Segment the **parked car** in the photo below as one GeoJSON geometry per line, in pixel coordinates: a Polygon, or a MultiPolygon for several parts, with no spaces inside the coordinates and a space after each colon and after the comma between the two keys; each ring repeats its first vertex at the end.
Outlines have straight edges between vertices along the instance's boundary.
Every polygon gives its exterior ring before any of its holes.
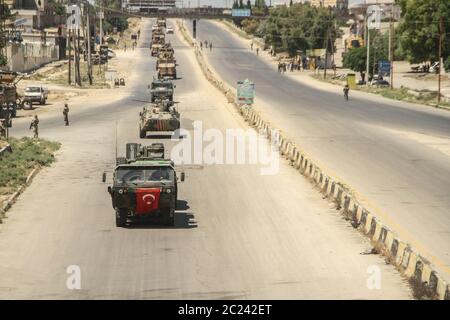
{"type": "Polygon", "coordinates": [[[40,105],[45,104],[48,97],[48,90],[45,88],[41,86],[28,86],[25,90],[24,97],[24,101],[30,102],[31,103],[35,102],[39,102],[40,105]]]}
{"type": "Polygon", "coordinates": [[[108,59],[110,59],[116,57],[116,55],[114,51],[110,49],[108,49],[108,59]]]}
{"type": "Polygon", "coordinates": [[[438,73],[439,71],[439,62],[437,61],[435,62],[430,66],[429,71],[432,73],[438,73]]]}
{"type": "Polygon", "coordinates": [[[383,77],[376,74],[376,76],[375,74],[370,82],[370,84],[373,86],[378,86],[380,87],[389,86],[389,82],[383,79],[383,77]]]}

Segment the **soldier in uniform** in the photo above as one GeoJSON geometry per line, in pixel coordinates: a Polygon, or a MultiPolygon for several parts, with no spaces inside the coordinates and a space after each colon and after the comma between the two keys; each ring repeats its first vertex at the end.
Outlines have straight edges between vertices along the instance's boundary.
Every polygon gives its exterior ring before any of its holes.
{"type": "Polygon", "coordinates": [[[33,129],[34,137],[34,138],[38,138],[38,130],[39,120],[37,115],[36,114],[30,125],[30,130],[33,129]]]}
{"type": "Polygon", "coordinates": [[[68,113],[69,115],[69,108],[67,103],[65,103],[63,111],[64,120],[65,122],[65,126],[68,126],[69,124],[68,113]]]}
{"type": "Polygon", "coordinates": [[[0,138],[6,138],[6,128],[4,124],[4,120],[0,120],[0,138]]]}

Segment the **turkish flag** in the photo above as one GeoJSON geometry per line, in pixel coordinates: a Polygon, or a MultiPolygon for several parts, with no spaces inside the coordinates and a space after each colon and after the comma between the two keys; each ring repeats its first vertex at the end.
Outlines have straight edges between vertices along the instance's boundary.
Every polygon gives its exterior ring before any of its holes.
{"type": "Polygon", "coordinates": [[[136,198],[136,214],[143,214],[150,213],[158,208],[159,201],[161,189],[159,188],[138,188],[135,190],[136,198]]]}

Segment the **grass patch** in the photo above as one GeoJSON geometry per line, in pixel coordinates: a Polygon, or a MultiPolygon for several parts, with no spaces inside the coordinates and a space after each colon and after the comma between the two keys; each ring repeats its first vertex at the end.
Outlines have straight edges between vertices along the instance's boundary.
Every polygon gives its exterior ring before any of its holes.
{"type": "Polygon", "coordinates": [[[12,149],[12,153],[5,153],[0,159],[0,195],[10,194],[16,191],[17,188],[25,182],[28,175],[37,165],[44,166],[48,166],[55,161],[54,154],[60,147],[60,143],[50,141],[43,139],[34,139],[26,137],[21,139],[11,138],[9,143],[10,143],[12,149]]]}

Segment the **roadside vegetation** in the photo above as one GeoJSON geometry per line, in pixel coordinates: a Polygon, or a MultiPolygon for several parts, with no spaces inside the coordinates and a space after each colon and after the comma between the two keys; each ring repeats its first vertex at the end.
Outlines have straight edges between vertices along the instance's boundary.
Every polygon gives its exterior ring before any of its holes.
{"type": "Polygon", "coordinates": [[[3,154],[0,160],[0,197],[3,196],[9,195],[15,192],[19,186],[25,183],[27,177],[36,166],[48,166],[55,161],[54,152],[60,148],[60,144],[56,142],[52,142],[44,139],[34,139],[26,137],[21,139],[11,138],[9,142],[11,146],[12,152],[3,154]]]}
{"type": "Polygon", "coordinates": [[[312,6],[310,4],[294,3],[269,9],[267,7],[264,0],[255,1],[255,5],[252,8],[252,14],[268,14],[266,19],[254,19],[234,20],[234,22],[246,32],[264,39],[267,47],[271,47],[277,52],[287,52],[291,56],[307,50],[330,47],[332,42],[339,34],[338,24],[333,23],[337,18],[336,14],[327,8],[312,6]]]}

